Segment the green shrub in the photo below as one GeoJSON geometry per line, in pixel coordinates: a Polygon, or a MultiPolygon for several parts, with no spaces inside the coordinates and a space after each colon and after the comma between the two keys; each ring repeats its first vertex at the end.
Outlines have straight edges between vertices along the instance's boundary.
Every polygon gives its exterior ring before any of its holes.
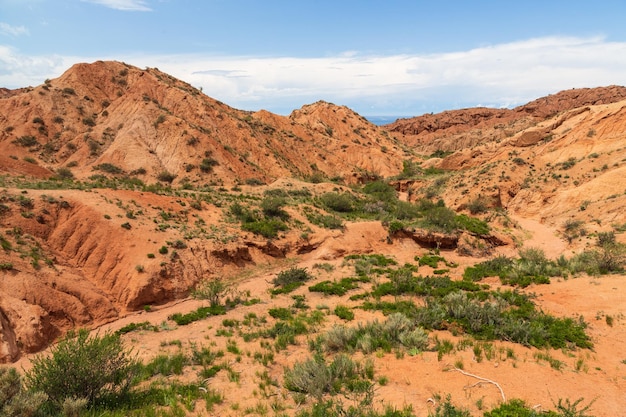
{"type": "Polygon", "coordinates": [[[187,244],[182,240],[178,239],[172,243],[172,247],[176,249],[185,249],[187,248],[187,244]]]}
{"type": "Polygon", "coordinates": [[[13,269],[13,264],[9,262],[0,262],[0,270],[8,271],[13,269]]]}
{"type": "Polygon", "coordinates": [[[358,280],[354,278],[344,278],[339,281],[330,281],[326,280],[309,287],[309,291],[314,292],[319,292],[323,293],[327,295],[334,295],[341,296],[351,289],[358,288],[358,285],[354,283],[358,280]]]}
{"type": "Polygon", "coordinates": [[[161,124],[165,122],[166,118],[167,117],[163,114],[159,115],[154,123],[154,127],[156,128],[161,124]]]}
{"type": "Polygon", "coordinates": [[[211,306],[215,307],[220,305],[222,299],[232,290],[230,285],[220,278],[215,279],[207,279],[200,282],[196,287],[192,294],[197,299],[209,300],[211,306]]]}
{"type": "Polygon", "coordinates": [[[456,216],[455,220],[458,226],[458,228],[479,235],[485,235],[490,232],[490,228],[488,224],[484,221],[477,218],[467,216],[467,215],[462,214],[456,216]]]}
{"type": "Polygon", "coordinates": [[[265,216],[270,218],[275,217],[284,220],[288,219],[289,215],[283,208],[286,204],[286,200],[281,197],[265,197],[261,203],[261,208],[265,216]]]}
{"type": "Polygon", "coordinates": [[[85,117],[87,118],[83,118],[82,122],[87,126],[88,126],[92,127],[96,125],[96,124],[95,120],[91,117],[85,117]]]}
{"type": "Polygon", "coordinates": [[[382,323],[377,320],[363,324],[353,328],[336,325],[326,332],[322,338],[326,350],[330,352],[360,350],[367,354],[379,349],[389,352],[393,347],[410,349],[425,350],[428,346],[428,333],[406,315],[395,311],[382,323]]]}
{"type": "Polygon", "coordinates": [[[354,313],[351,308],[341,305],[337,305],[334,311],[334,314],[338,317],[344,320],[349,321],[353,320],[355,316],[354,313]]]}
{"type": "Polygon", "coordinates": [[[456,215],[454,211],[444,206],[435,206],[424,212],[424,217],[422,221],[422,226],[426,228],[447,233],[451,233],[457,229],[456,215]]]}
{"type": "Polygon", "coordinates": [[[501,255],[491,259],[466,268],[463,274],[463,279],[473,281],[479,281],[483,278],[495,276],[503,276],[510,269],[514,262],[513,259],[501,255]]]}
{"type": "Polygon", "coordinates": [[[134,322],[128,324],[128,325],[124,326],[115,332],[118,335],[125,334],[131,332],[140,330],[151,331],[155,331],[155,332],[159,331],[158,326],[153,325],[147,321],[138,323],[134,322]]]}
{"type": "Polygon", "coordinates": [[[290,292],[301,286],[312,278],[311,274],[304,268],[293,267],[291,268],[280,272],[272,281],[275,287],[278,287],[272,292],[275,293],[290,292]]]}
{"type": "Polygon", "coordinates": [[[448,395],[444,401],[438,404],[435,409],[434,413],[429,413],[428,417],[471,417],[469,411],[458,408],[452,404],[450,395],[448,395]]]}
{"type": "Polygon", "coordinates": [[[184,366],[190,364],[190,360],[183,353],[179,352],[173,355],[161,354],[152,359],[148,364],[142,366],[141,369],[144,379],[147,377],[151,377],[160,374],[164,376],[177,375],[181,375],[183,371],[184,366]]]}
{"type": "Polygon", "coordinates": [[[320,201],[323,205],[329,209],[337,212],[346,213],[352,212],[355,208],[356,200],[351,194],[347,193],[342,193],[330,192],[324,194],[319,197],[320,201]]]}
{"type": "Polygon", "coordinates": [[[280,307],[276,308],[272,308],[268,310],[268,314],[272,317],[276,319],[285,320],[287,320],[293,317],[293,316],[290,310],[286,308],[280,307]]]}
{"type": "Polygon", "coordinates": [[[122,174],[124,171],[119,167],[113,164],[109,163],[103,163],[93,167],[94,170],[98,170],[106,172],[112,174],[122,174]]]}
{"type": "Polygon", "coordinates": [[[108,333],[102,336],[98,335],[90,337],[88,331],[81,328],[78,332],[69,332],[65,338],[51,348],[50,355],[38,355],[32,361],[32,367],[25,375],[26,384],[31,390],[45,392],[53,408],[60,409],[66,399],[72,398],[76,399],[85,398],[90,406],[96,405],[101,401],[109,398],[126,394],[129,390],[137,371],[137,363],[131,352],[124,348],[119,335],[108,333]]]}
{"type": "Polygon", "coordinates": [[[474,215],[484,213],[486,212],[488,208],[488,203],[487,201],[484,197],[480,196],[476,198],[469,202],[468,206],[467,206],[470,213],[474,215]]]}
{"type": "Polygon", "coordinates": [[[264,237],[269,239],[277,237],[279,231],[285,231],[289,229],[287,225],[283,221],[276,219],[265,219],[261,220],[257,220],[252,222],[246,222],[241,225],[242,230],[250,232],[264,237]]]}
{"type": "Polygon", "coordinates": [[[199,166],[201,171],[205,173],[209,173],[213,171],[213,167],[219,165],[218,161],[212,158],[204,158],[201,162],[199,166]]]}
{"type": "Polygon", "coordinates": [[[428,254],[418,258],[416,256],[416,259],[418,262],[420,266],[425,266],[423,265],[429,266],[434,269],[438,267],[438,263],[444,261],[445,263],[445,259],[442,256],[430,254],[428,254]]]}
{"type": "Polygon", "coordinates": [[[402,222],[398,220],[394,220],[389,223],[388,227],[388,231],[390,235],[392,235],[404,229],[406,225],[402,222]]]}
{"type": "Polygon", "coordinates": [[[363,188],[363,192],[381,201],[392,201],[397,199],[397,194],[396,190],[392,186],[385,182],[381,181],[375,181],[365,185],[363,188]]]}
{"type": "Polygon", "coordinates": [[[18,138],[13,142],[17,144],[24,147],[32,147],[38,145],[39,145],[39,143],[35,137],[30,135],[26,135],[18,138]]]}
{"type": "Polygon", "coordinates": [[[341,219],[336,216],[332,215],[327,215],[320,213],[306,212],[307,219],[313,224],[323,228],[334,229],[343,229],[343,223],[341,219]]]}
{"type": "Polygon", "coordinates": [[[61,179],[70,179],[74,178],[74,175],[70,169],[68,168],[61,167],[56,170],[57,176],[61,179]]]}
{"type": "Polygon", "coordinates": [[[396,201],[392,207],[390,215],[396,219],[401,220],[412,220],[420,217],[421,213],[418,206],[410,202],[402,201],[396,201]]]}
{"type": "Polygon", "coordinates": [[[200,307],[194,311],[186,314],[179,313],[175,313],[168,317],[169,319],[174,321],[178,325],[186,325],[196,321],[201,320],[213,315],[222,315],[226,313],[226,307],[219,305],[215,306],[205,307],[200,307]]]}
{"type": "Polygon", "coordinates": [[[284,376],[285,386],[289,391],[311,395],[319,401],[327,393],[334,394],[356,392],[362,392],[373,387],[369,380],[373,373],[366,364],[364,365],[351,359],[348,355],[339,354],[328,365],[323,358],[317,358],[295,363],[293,367],[286,369],[284,376]]]}

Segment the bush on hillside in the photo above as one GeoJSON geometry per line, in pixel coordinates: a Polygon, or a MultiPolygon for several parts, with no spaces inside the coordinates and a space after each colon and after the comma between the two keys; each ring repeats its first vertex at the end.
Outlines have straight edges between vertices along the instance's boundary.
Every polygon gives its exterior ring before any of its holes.
{"type": "Polygon", "coordinates": [[[51,349],[50,355],[38,355],[32,360],[33,367],[25,375],[26,384],[30,390],[44,392],[48,397],[50,405],[55,409],[61,409],[66,399],[85,399],[90,407],[128,392],[137,370],[136,361],[128,350],[124,348],[119,335],[108,333],[104,335],[89,336],[89,332],[85,328],[76,332],[70,331],[66,337],[51,349]]]}

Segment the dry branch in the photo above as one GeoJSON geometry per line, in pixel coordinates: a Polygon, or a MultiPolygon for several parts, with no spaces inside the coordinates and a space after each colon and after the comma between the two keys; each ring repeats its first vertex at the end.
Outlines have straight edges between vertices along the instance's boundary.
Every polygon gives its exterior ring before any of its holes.
{"type": "Polygon", "coordinates": [[[478,379],[483,382],[495,385],[499,390],[501,394],[503,401],[506,402],[506,397],[504,392],[501,386],[496,382],[492,380],[475,375],[464,371],[458,368],[454,367],[455,368],[449,369],[451,370],[459,372],[464,375],[478,379]]]}

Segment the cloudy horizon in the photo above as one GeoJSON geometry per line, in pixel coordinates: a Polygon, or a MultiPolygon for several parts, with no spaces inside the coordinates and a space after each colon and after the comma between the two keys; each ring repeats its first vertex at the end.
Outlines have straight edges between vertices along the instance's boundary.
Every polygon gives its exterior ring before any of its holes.
{"type": "MultiPolygon", "coordinates": [[[[189,51],[181,51],[176,48],[120,48],[118,53],[112,47],[87,52],[83,48],[36,49],[28,47],[41,30],[21,22],[0,22],[0,87],[17,88],[41,84],[45,79],[56,78],[76,63],[100,60],[116,60],[140,67],[154,67],[202,89],[204,93],[229,105],[244,110],[264,109],[280,114],[287,114],[303,105],[322,100],[349,107],[363,115],[392,116],[408,116],[461,108],[482,106],[500,108],[510,108],[565,89],[626,84],[626,41],[611,40],[607,35],[569,35],[557,34],[532,37],[514,37],[509,41],[480,42],[479,46],[461,43],[442,46],[441,52],[430,46],[428,50],[391,52],[354,49],[303,52],[285,47],[243,53],[233,46],[233,54],[188,47],[189,51]]],[[[131,16],[136,21],[155,15],[155,9],[168,1],[110,0],[81,0],[74,6],[109,10],[112,17],[131,16]]],[[[0,0],[0,5],[5,6],[15,1],[0,0]]],[[[46,0],[28,0],[33,3],[46,3],[46,0]]],[[[347,42],[337,47],[352,46],[347,42]]]]}

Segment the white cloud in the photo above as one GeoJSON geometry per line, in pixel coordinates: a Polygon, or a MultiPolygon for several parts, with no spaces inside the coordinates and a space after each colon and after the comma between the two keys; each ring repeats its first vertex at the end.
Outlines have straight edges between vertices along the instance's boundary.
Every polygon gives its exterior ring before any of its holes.
{"type": "MultiPolygon", "coordinates": [[[[489,46],[451,53],[416,55],[366,56],[352,52],[332,57],[305,58],[285,57],[221,57],[201,55],[144,55],[86,58],[83,63],[101,59],[116,59],[141,67],[154,67],[203,89],[204,93],[237,108],[251,110],[263,108],[284,114],[307,103],[324,100],[346,105],[364,115],[414,115],[433,111],[481,105],[496,107],[511,107],[565,89],[615,84],[626,85],[626,43],[607,42],[602,38],[547,37],[489,46]]],[[[68,65],[63,70],[74,64],[68,59],[19,57],[13,52],[12,59],[39,62],[39,69],[31,69],[30,74],[39,78],[23,83],[29,78],[20,72],[29,65],[8,67],[10,74],[0,75],[0,84],[9,82],[13,87],[41,83],[43,79],[59,75],[59,65],[68,65]]],[[[4,67],[2,55],[0,51],[0,67],[4,67]]]]}
{"type": "Polygon", "coordinates": [[[205,57],[201,56],[145,57],[140,60],[142,64],[158,67],[162,70],[204,89],[204,92],[236,107],[253,109],[261,107],[279,108],[284,112],[305,103],[321,99],[348,105],[362,112],[381,106],[378,111],[387,113],[401,107],[411,112],[423,105],[445,109],[483,104],[498,107],[514,106],[557,91],[577,87],[592,87],[613,84],[626,84],[626,43],[610,43],[601,38],[582,38],[550,37],[483,47],[461,52],[423,55],[364,56],[353,53],[321,58],[257,57],[205,57]]]}
{"type": "Polygon", "coordinates": [[[4,22],[0,22],[0,34],[7,35],[15,37],[22,35],[27,35],[29,32],[27,28],[23,26],[14,26],[4,22]]]}
{"type": "Polygon", "coordinates": [[[81,0],[84,2],[95,3],[107,7],[118,10],[127,11],[151,11],[151,8],[146,4],[147,2],[143,0],[81,0]]]}
{"type": "Polygon", "coordinates": [[[14,49],[4,45],[0,45],[0,87],[16,88],[42,84],[46,78],[53,78],[59,76],[73,64],[80,61],[79,57],[60,56],[56,55],[44,56],[32,56],[32,57],[21,55],[14,49]]]}

